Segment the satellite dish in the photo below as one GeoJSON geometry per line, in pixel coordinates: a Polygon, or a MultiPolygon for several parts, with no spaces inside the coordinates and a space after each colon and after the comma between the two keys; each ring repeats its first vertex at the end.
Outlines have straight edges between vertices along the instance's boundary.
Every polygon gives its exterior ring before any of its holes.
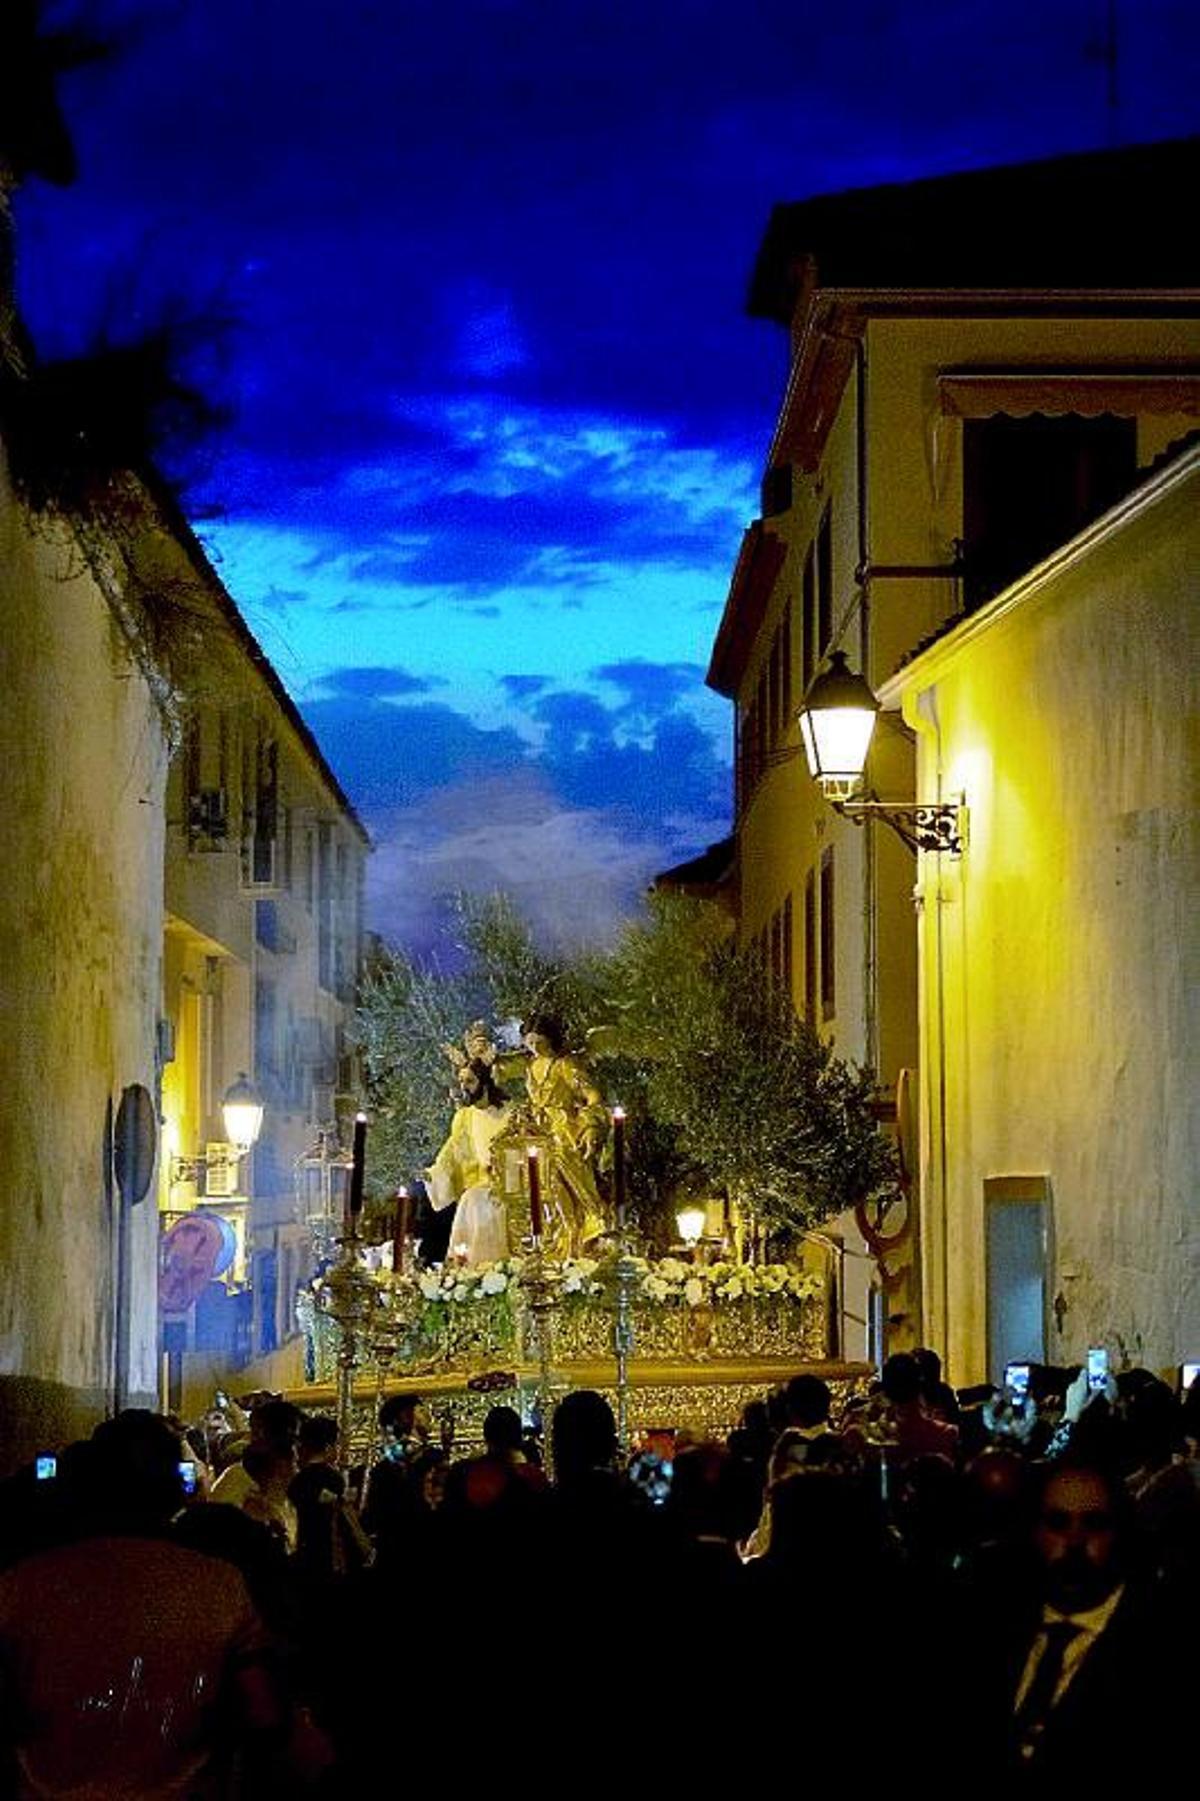
{"type": "Polygon", "coordinates": [[[125,1206],[135,1206],[145,1198],[153,1176],[157,1144],[157,1121],[151,1096],[142,1084],[131,1084],[124,1089],[117,1112],[113,1137],[113,1162],[117,1185],[125,1206]]]}

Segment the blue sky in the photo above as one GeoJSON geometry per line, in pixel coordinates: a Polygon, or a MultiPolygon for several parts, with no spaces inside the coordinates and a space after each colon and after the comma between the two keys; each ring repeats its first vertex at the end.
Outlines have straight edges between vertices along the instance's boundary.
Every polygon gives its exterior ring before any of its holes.
{"type": "Polygon", "coordinates": [[[772,204],[820,191],[1200,129],[1200,20],[1190,0],[1118,0],[1116,110],[1103,55],[1109,0],[866,2],[848,12],[789,0],[463,0],[455,7],[373,0],[110,0],[92,11],[117,40],[112,59],[64,79],[61,96],[80,156],[80,180],[68,191],[31,184],[19,201],[21,303],[46,354],[136,332],[168,315],[226,321],[196,373],[230,411],[185,497],[212,556],[378,841],[368,885],[371,924],[418,950],[435,946],[454,887],[510,888],[550,935],[571,938],[609,932],[655,869],[694,853],[729,827],[729,717],[702,677],[786,373],[784,335],[743,315],[749,271],[772,204]]]}

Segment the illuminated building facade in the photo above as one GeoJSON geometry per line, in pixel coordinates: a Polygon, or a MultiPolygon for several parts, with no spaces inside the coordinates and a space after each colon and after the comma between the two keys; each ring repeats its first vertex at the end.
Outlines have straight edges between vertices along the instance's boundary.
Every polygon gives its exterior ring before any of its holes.
{"type": "MultiPolygon", "coordinates": [[[[842,1219],[845,1350],[871,1356],[926,1339],[955,1349],[954,1380],[977,1371],[979,1360],[934,1301],[940,1276],[923,1267],[936,1253],[921,1181],[916,1073],[923,1053],[914,894],[924,889],[924,862],[878,822],[865,827],[833,813],[807,774],[794,717],[803,693],[832,651],[840,648],[876,690],[949,620],[973,617],[1011,583],[1122,500],[1194,427],[1200,400],[1200,257],[1177,227],[1178,206],[1200,173],[1200,146],[1188,141],[823,197],[776,209],[759,254],[749,309],[788,330],[791,367],[762,485],[762,515],[747,531],[712,654],[708,683],[736,706],[736,902],[739,933],[836,1051],[876,1070],[883,1105],[900,1092],[898,1129],[911,1175],[908,1232],[879,1265],[853,1218],[842,1219]]],[[[877,730],[866,777],[870,791],[901,800],[915,795],[914,736],[892,713],[877,730]]],[[[899,1209],[883,1230],[904,1231],[899,1209]]]]}

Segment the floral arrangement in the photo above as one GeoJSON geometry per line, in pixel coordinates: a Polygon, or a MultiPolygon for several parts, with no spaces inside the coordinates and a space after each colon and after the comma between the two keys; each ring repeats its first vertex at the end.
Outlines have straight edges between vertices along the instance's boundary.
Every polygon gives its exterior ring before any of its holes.
{"type": "MultiPolygon", "coordinates": [[[[629,1258],[638,1355],[651,1358],[693,1354],[770,1356],[782,1352],[823,1356],[823,1279],[797,1264],[748,1265],[725,1260],[703,1265],[668,1256],[661,1259],[629,1258]]],[[[397,1277],[381,1269],[375,1273],[378,1310],[375,1315],[401,1365],[422,1369],[489,1364],[520,1356],[528,1328],[533,1271],[529,1259],[515,1257],[475,1266],[447,1265],[397,1277]]],[[[617,1293],[617,1256],[612,1252],[601,1258],[579,1257],[541,1266],[537,1286],[548,1289],[556,1311],[555,1354],[570,1361],[608,1355],[617,1293]]],[[[332,1324],[311,1306],[304,1320],[313,1373],[328,1378],[336,1350],[332,1324]]]]}
{"type": "MultiPolygon", "coordinates": [[[[670,1256],[657,1260],[630,1258],[637,1275],[635,1294],[643,1302],[692,1307],[721,1306],[773,1297],[804,1301],[822,1292],[821,1278],[808,1269],[792,1264],[750,1265],[723,1261],[699,1266],[670,1256]]],[[[423,1271],[403,1281],[417,1290],[425,1302],[442,1307],[471,1305],[524,1287],[525,1258],[516,1257],[470,1267],[447,1266],[423,1271]]],[[[616,1281],[616,1257],[598,1259],[583,1257],[543,1266],[542,1279],[551,1284],[562,1302],[594,1300],[614,1292],[616,1281]]]]}

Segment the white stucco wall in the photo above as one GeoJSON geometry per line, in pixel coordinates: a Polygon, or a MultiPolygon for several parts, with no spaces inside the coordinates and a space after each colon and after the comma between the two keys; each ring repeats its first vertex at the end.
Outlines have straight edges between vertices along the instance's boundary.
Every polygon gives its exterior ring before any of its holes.
{"type": "MultiPolygon", "coordinates": [[[[155,1034],[162,935],[162,865],[167,748],[163,720],[82,557],[63,530],[32,532],[0,466],[0,678],[0,766],[5,773],[7,856],[0,896],[0,960],[5,1031],[0,1037],[0,1465],[84,1430],[103,1412],[113,1379],[114,1225],[104,1168],[105,1116],[130,1083],[155,1091],[155,1034]]],[[[157,1224],[152,1193],[133,1215],[131,1237],[131,1323],[128,1400],[154,1404],[157,1224]]]]}
{"type": "Polygon", "coordinates": [[[970,808],[970,847],[960,863],[924,858],[922,941],[924,1144],[927,1247],[927,1317],[949,1352],[952,1380],[981,1381],[987,1372],[983,1182],[991,1176],[1047,1176],[1054,1218],[1046,1296],[1063,1295],[1062,1327],[1050,1316],[1047,1349],[1052,1361],[1077,1360],[1091,1343],[1162,1370],[1200,1351],[1200,1167],[1196,1099],[1200,1043],[1197,791],[1197,570],[1200,566],[1200,457],[1194,452],[1063,554],[1015,586],[896,680],[911,721],[936,719],[937,731],[921,733],[919,792],[965,792],[970,808]],[[945,1078],[944,1185],[938,1103],[940,1066],[945,1078]]]}

